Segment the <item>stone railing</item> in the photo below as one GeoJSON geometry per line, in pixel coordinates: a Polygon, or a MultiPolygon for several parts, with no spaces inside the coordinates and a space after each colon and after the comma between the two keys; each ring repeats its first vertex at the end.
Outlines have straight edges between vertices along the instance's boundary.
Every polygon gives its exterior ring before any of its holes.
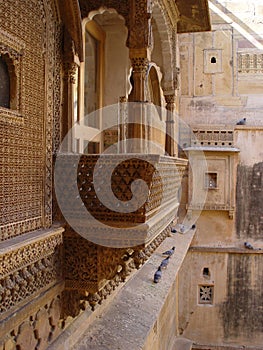
{"type": "Polygon", "coordinates": [[[238,73],[245,74],[262,74],[263,72],[263,54],[261,53],[257,53],[253,52],[251,53],[245,52],[243,53],[238,53],[238,73]]]}
{"type": "Polygon", "coordinates": [[[193,133],[191,139],[191,147],[199,146],[204,147],[208,146],[208,147],[212,146],[221,147],[233,147],[234,135],[234,129],[228,126],[220,125],[207,125],[203,126],[192,126],[192,131],[193,133]]]}
{"type": "Polygon", "coordinates": [[[153,240],[174,218],[178,205],[177,193],[181,180],[181,176],[187,163],[185,160],[157,155],[127,154],[109,155],[86,155],[60,154],[59,159],[59,166],[56,170],[57,174],[56,186],[59,204],[63,215],[75,231],[83,235],[88,231],[88,240],[108,246],[122,247],[123,245],[127,246],[145,245],[153,240]],[[148,187],[143,186],[136,180],[143,180],[148,187]]]}

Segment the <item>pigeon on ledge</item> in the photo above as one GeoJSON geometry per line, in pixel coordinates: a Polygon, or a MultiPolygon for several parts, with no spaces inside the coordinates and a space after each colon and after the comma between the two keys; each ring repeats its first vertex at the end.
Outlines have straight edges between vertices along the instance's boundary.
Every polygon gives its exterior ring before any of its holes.
{"type": "Polygon", "coordinates": [[[161,254],[171,256],[174,252],[175,251],[175,247],[172,247],[171,249],[161,254]]]}
{"type": "Polygon", "coordinates": [[[250,249],[254,249],[252,245],[248,242],[244,242],[244,244],[245,248],[250,249]]]}
{"type": "Polygon", "coordinates": [[[163,260],[160,265],[161,269],[166,269],[168,265],[170,257],[169,255],[168,257],[163,260]]]}
{"type": "Polygon", "coordinates": [[[154,283],[158,283],[160,280],[162,276],[161,267],[159,266],[157,271],[155,272],[154,277],[154,283]]]}
{"type": "Polygon", "coordinates": [[[246,118],[244,118],[240,120],[235,124],[238,125],[245,125],[246,123],[246,118]]]}

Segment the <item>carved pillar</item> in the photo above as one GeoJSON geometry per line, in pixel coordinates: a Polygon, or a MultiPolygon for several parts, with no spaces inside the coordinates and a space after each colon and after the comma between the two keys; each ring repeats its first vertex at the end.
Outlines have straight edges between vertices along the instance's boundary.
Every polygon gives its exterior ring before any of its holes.
{"type": "Polygon", "coordinates": [[[136,102],[129,109],[129,115],[128,138],[133,139],[133,141],[129,144],[128,142],[128,152],[137,153],[146,153],[146,149],[147,129],[145,121],[147,108],[146,103],[146,75],[148,68],[151,54],[152,38],[151,17],[152,5],[150,0],[130,0],[130,13],[129,33],[128,44],[130,49],[129,54],[131,61],[133,70],[132,73],[132,83],[133,87],[129,99],[130,102],[136,102]]]}
{"type": "Polygon", "coordinates": [[[128,135],[128,139],[132,139],[132,142],[128,143],[127,148],[128,152],[135,153],[146,153],[146,149],[147,129],[146,122],[147,104],[145,100],[146,94],[145,83],[148,66],[149,62],[147,57],[135,57],[131,58],[133,70],[132,76],[133,78],[133,88],[130,96],[129,97],[129,102],[135,102],[129,105],[129,114],[128,135]]]}
{"type": "Polygon", "coordinates": [[[166,153],[171,156],[177,156],[178,152],[178,144],[177,146],[178,140],[178,127],[175,122],[175,105],[176,97],[174,93],[173,94],[165,95],[167,113],[166,122],[166,132],[165,149],[166,153]]]}
{"type": "MultiPolygon", "coordinates": [[[[75,76],[77,71],[78,65],[74,62],[64,62],[64,66],[63,87],[63,106],[62,117],[63,115],[62,124],[62,139],[66,136],[68,132],[73,125],[73,121],[74,117],[73,114],[74,110],[73,103],[73,87],[76,82],[75,80],[75,76]]],[[[72,140],[69,140],[69,142],[67,146],[68,151],[72,150],[72,140]]]]}

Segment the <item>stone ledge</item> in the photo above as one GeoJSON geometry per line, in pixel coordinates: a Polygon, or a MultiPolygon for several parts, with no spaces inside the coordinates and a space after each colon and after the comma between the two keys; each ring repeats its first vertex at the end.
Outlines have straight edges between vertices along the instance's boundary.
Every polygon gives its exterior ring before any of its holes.
{"type": "Polygon", "coordinates": [[[21,247],[32,244],[33,243],[38,241],[43,240],[50,236],[61,234],[64,230],[64,228],[58,224],[59,225],[54,225],[50,228],[46,229],[41,229],[29,232],[4,241],[0,242],[0,255],[11,252],[11,251],[19,249],[21,247]]]}
{"type": "MultiPolygon", "coordinates": [[[[177,327],[176,321],[168,326],[166,321],[170,319],[170,310],[176,311],[177,297],[175,297],[177,282],[176,278],[181,265],[186,255],[195,232],[194,230],[190,230],[184,234],[176,234],[169,237],[160,245],[140,270],[134,273],[125,285],[116,293],[114,298],[103,308],[95,310],[96,315],[86,311],[71,324],[67,329],[67,334],[62,334],[52,346],[50,349],[63,350],[71,349],[77,350],[88,349],[97,350],[101,349],[116,350],[159,349],[155,346],[159,343],[162,327],[166,326],[167,338],[164,342],[171,347],[162,347],[163,350],[171,348],[175,340],[177,327]],[[163,258],[162,252],[172,247],[176,245],[176,250],[170,261],[167,270],[163,271],[162,280],[157,284],[153,283],[153,276],[163,258]],[[88,320],[92,317],[91,321],[88,320]]],[[[176,313],[175,311],[172,318],[176,319],[176,313]]]]}
{"type": "Polygon", "coordinates": [[[198,246],[191,246],[189,249],[190,252],[208,252],[215,253],[227,253],[246,254],[244,253],[251,254],[263,254],[263,249],[258,248],[250,249],[235,247],[218,247],[198,246]]]}

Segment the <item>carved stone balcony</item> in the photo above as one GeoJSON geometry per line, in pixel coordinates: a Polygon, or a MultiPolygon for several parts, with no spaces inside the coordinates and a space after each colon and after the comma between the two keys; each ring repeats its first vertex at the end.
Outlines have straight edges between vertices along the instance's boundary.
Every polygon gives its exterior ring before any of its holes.
{"type": "Polygon", "coordinates": [[[65,253],[64,266],[65,283],[64,302],[69,307],[64,309],[65,315],[76,316],[87,300],[92,309],[111,293],[112,289],[127,277],[134,267],[139,267],[152,253],[156,248],[170,233],[170,224],[175,217],[179,203],[178,198],[178,190],[187,161],[180,159],[157,155],[129,154],[83,155],[75,154],[60,154],[57,159],[55,169],[55,183],[56,195],[60,209],[68,223],[64,237],[64,249],[65,253]]]}
{"type": "Polygon", "coordinates": [[[180,185],[181,177],[187,163],[185,160],[157,155],[127,154],[107,155],[83,155],[66,154],[59,155],[57,170],[57,179],[55,184],[59,205],[63,215],[74,230],[92,242],[110,247],[132,247],[142,245],[146,246],[162,232],[174,218],[179,204],[177,192],[180,185]]]}

